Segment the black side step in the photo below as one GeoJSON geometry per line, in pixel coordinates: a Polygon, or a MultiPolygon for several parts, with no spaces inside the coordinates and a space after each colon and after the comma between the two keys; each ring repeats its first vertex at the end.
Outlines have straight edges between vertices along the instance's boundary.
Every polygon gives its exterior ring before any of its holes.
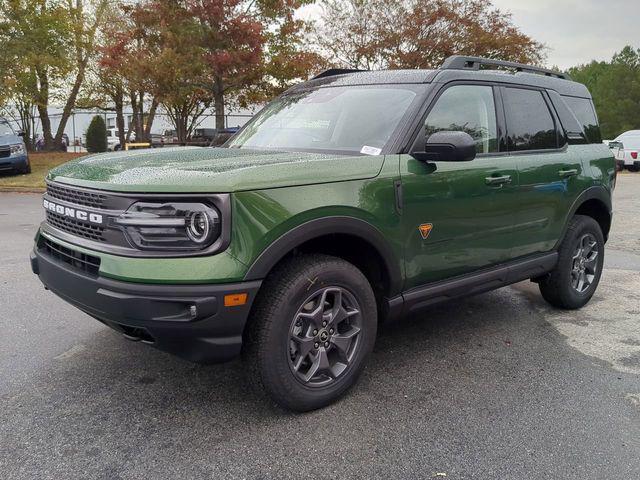
{"type": "Polygon", "coordinates": [[[428,306],[445,301],[486,292],[527,279],[538,277],[547,273],[555,267],[558,257],[558,253],[554,251],[503,265],[493,268],[414,288],[395,297],[387,300],[388,320],[415,312],[428,306]]]}

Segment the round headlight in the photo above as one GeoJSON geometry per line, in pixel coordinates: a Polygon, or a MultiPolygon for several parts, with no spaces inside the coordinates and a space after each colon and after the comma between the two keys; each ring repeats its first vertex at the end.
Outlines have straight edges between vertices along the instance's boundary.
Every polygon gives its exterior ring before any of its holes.
{"type": "Polygon", "coordinates": [[[221,222],[220,213],[215,206],[197,202],[136,202],[115,220],[116,224],[125,231],[129,243],[136,248],[146,250],[184,251],[202,250],[211,246],[221,235],[221,222]]]}
{"type": "Polygon", "coordinates": [[[206,212],[201,211],[199,212],[192,212],[187,219],[187,234],[192,241],[199,244],[201,243],[205,243],[210,237],[212,229],[212,220],[206,212]]]}

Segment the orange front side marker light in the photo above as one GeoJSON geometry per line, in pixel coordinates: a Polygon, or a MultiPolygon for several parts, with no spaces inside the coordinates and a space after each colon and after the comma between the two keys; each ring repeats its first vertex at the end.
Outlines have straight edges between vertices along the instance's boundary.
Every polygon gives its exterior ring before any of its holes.
{"type": "Polygon", "coordinates": [[[224,295],[224,307],[240,306],[246,304],[247,299],[248,295],[247,293],[239,293],[235,294],[224,295]]]}
{"type": "Polygon", "coordinates": [[[433,227],[433,224],[429,223],[427,223],[419,225],[419,230],[422,237],[422,238],[426,240],[428,238],[433,227]]]}

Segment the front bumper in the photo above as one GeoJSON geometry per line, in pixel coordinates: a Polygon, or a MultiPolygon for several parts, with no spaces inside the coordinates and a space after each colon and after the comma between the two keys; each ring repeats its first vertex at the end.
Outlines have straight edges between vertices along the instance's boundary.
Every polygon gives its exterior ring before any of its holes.
{"type": "Polygon", "coordinates": [[[124,334],[127,338],[148,343],[159,349],[196,363],[215,363],[228,360],[240,354],[243,331],[254,299],[261,285],[260,281],[229,284],[189,285],[166,285],[123,282],[80,271],[72,264],[55,258],[37,245],[31,255],[32,271],[38,275],[45,287],[66,301],[110,327],[124,334]],[[247,293],[247,300],[244,305],[227,307],[223,304],[225,295],[247,293]]]}
{"type": "Polygon", "coordinates": [[[18,155],[0,158],[0,172],[23,170],[28,166],[28,154],[21,154],[23,155],[18,155]]]}

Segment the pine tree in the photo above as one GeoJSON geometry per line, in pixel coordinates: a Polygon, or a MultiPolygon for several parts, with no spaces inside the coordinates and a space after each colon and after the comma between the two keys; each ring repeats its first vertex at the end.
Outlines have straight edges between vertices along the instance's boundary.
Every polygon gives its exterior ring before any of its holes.
{"type": "Polygon", "coordinates": [[[107,149],[107,132],[104,120],[101,116],[97,115],[93,117],[93,118],[86,132],[86,146],[88,152],[93,153],[105,152],[107,149]]]}

